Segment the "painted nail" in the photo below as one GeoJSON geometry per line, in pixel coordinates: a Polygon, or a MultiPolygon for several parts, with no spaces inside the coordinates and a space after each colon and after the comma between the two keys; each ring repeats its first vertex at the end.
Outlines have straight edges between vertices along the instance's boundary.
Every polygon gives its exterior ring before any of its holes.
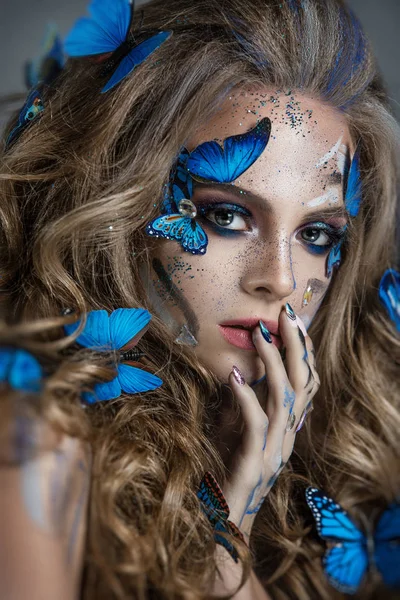
{"type": "Polygon", "coordinates": [[[272,343],[272,340],[271,335],[269,331],[265,325],[261,320],[259,320],[259,324],[261,332],[263,337],[268,343],[272,343]]]}
{"type": "Polygon", "coordinates": [[[234,365],[232,368],[232,372],[234,376],[235,379],[239,385],[243,385],[245,384],[245,380],[240,370],[234,365]]]}
{"type": "Polygon", "coordinates": [[[296,315],[289,303],[286,303],[285,308],[286,313],[289,319],[292,321],[296,322],[296,315]]]}

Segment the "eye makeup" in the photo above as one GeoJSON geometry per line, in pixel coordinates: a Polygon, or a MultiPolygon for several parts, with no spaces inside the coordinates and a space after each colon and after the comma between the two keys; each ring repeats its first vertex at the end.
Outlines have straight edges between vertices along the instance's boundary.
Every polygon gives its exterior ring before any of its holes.
{"type": "Polygon", "coordinates": [[[244,232],[249,231],[249,219],[253,216],[247,209],[240,205],[227,202],[222,202],[217,199],[207,199],[207,201],[197,201],[196,205],[199,215],[208,223],[206,224],[219,234],[227,236],[237,235],[244,232]]]}
{"type": "Polygon", "coordinates": [[[342,227],[338,227],[324,222],[311,222],[301,227],[298,231],[296,237],[300,236],[300,240],[306,247],[309,252],[319,255],[323,255],[334,246],[343,240],[346,232],[346,226],[342,227]],[[325,235],[325,241],[323,238],[325,235]],[[319,241],[321,243],[315,243],[319,241]]]}

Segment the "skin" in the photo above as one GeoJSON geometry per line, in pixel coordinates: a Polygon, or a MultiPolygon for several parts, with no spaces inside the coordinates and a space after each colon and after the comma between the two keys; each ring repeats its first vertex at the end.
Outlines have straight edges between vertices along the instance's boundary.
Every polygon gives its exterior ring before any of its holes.
{"type": "MultiPolygon", "coordinates": [[[[157,296],[158,311],[165,320],[176,324],[175,331],[179,331],[181,325],[188,324],[198,343],[195,349],[198,358],[225,382],[235,363],[248,381],[254,383],[264,376],[265,368],[256,351],[239,349],[227,342],[220,334],[217,324],[230,319],[256,316],[277,322],[282,305],[288,302],[309,327],[330,282],[326,275],[327,252],[321,255],[312,254],[298,232],[304,225],[322,221],[338,227],[345,225],[347,218],[343,209],[343,185],[340,181],[339,158],[346,151],[352,154],[354,149],[345,119],[339,112],[315,98],[264,89],[257,92],[239,91],[227,98],[216,115],[204,125],[200,126],[186,144],[189,151],[206,141],[215,140],[222,144],[226,137],[243,133],[253,128],[260,118],[269,117],[272,123],[271,137],[267,147],[257,161],[232,185],[196,185],[192,200],[197,206],[216,198],[222,202],[239,203],[254,215],[249,226],[239,214],[228,228],[242,229],[236,235],[227,237],[215,232],[202,217],[201,223],[209,239],[206,255],[198,256],[185,252],[176,241],[159,239],[153,255],[158,269],[150,274],[153,296],[157,296]],[[303,296],[310,279],[320,281],[318,298],[303,307],[303,296]],[[160,262],[168,276],[175,292],[173,299],[160,280],[160,262]],[[309,203],[327,194],[327,199],[321,205],[309,207],[309,203]]],[[[327,242],[323,234],[319,234],[319,242],[327,242]]],[[[215,214],[207,215],[212,220],[215,214]]],[[[310,235],[310,229],[303,235],[310,235]]]]}

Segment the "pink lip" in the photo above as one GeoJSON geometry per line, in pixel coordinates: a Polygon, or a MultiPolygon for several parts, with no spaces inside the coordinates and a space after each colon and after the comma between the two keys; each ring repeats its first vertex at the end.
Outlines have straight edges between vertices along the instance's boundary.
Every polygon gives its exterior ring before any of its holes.
{"type": "Polygon", "coordinates": [[[259,325],[259,320],[262,320],[265,325],[272,334],[276,336],[279,335],[279,329],[278,322],[266,319],[262,317],[252,317],[245,319],[234,319],[225,321],[219,324],[221,326],[239,326],[239,325],[252,330],[259,325]]]}
{"type": "MultiPolygon", "coordinates": [[[[239,329],[232,326],[228,326],[227,324],[222,325],[218,325],[220,332],[225,339],[231,344],[236,347],[247,350],[251,350],[256,351],[256,348],[252,340],[252,331],[239,329]]],[[[272,342],[279,350],[282,346],[282,342],[280,337],[276,335],[272,334],[270,329],[272,340],[272,342]]],[[[250,326],[242,322],[240,323],[234,323],[246,326],[250,326]]],[[[257,319],[256,325],[258,325],[258,321],[257,319]]],[[[267,327],[269,328],[266,322],[267,327]]]]}

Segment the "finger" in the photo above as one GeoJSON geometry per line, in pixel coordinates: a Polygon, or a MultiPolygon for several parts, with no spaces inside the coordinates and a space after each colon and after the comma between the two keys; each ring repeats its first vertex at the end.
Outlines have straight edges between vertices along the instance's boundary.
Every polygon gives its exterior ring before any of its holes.
{"type": "Polygon", "coordinates": [[[228,381],[233,393],[239,404],[243,421],[244,427],[242,438],[242,449],[243,453],[249,456],[254,455],[259,456],[263,451],[264,453],[269,423],[266,413],[262,409],[256,395],[249,385],[245,381],[243,376],[237,367],[233,366],[232,371],[229,376],[228,381]]]}
{"type": "Polygon", "coordinates": [[[307,364],[308,354],[305,337],[297,321],[296,315],[288,302],[279,315],[279,331],[286,350],[286,366],[288,377],[292,387],[297,393],[302,392],[307,385],[312,374],[307,364]]]}
{"type": "Polygon", "coordinates": [[[268,386],[268,399],[266,407],[266,411],[269,419],[271,420],[276,412],[283,407],[284,390],[290,388],[286,371],[281,358],[279,351],[273,343],[268,330],[264,324],[262,323],[253,330],[252,340],[265,367],[266,373],[266,378],[268,386]]]}

